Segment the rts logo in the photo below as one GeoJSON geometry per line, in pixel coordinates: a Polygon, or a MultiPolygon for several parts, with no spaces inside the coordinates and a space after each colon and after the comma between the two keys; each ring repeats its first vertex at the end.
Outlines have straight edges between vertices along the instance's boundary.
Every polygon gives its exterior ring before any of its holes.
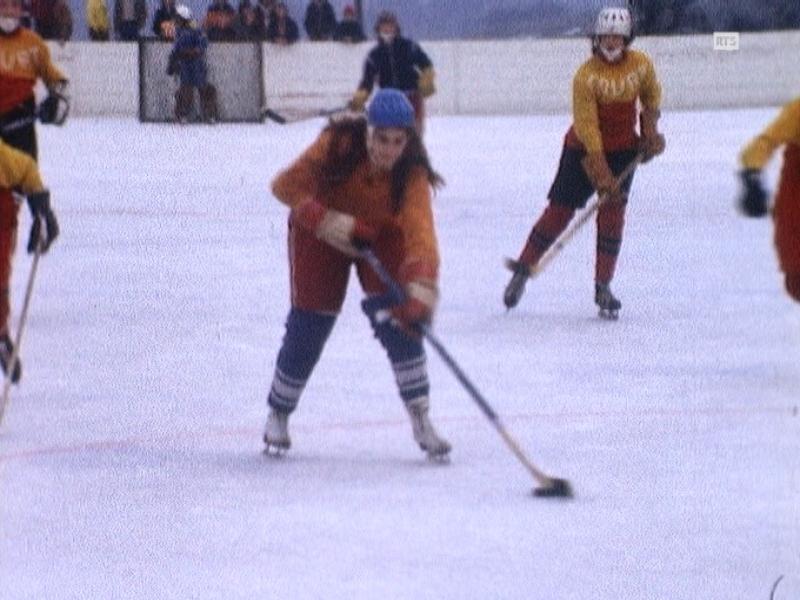
{"type": "Polygon", "coordinates": [[[715,51],[735,51],[739,50],[739,32],[713,32],[713,47],[715,51]]]}

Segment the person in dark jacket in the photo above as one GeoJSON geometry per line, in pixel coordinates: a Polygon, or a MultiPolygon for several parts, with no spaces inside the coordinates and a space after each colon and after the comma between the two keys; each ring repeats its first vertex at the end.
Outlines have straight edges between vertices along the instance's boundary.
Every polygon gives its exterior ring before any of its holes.
{"type": "Polygon", "coordinates": [[[312,0],[307,7],[304,20],[304,26],[308,36],[311,41],[324,41],[332,39],[337,25],[334,10],[328,0],[312,0]]]}
{"type": "Polygon", "coordinates": [[[137,41],[139,38],[139,33],[146,23],[147,15],[147,7],[144,0],[115,0],[113,15],[114,29],[116,38],[121,41],[137,41]]]}
{"type": "Polygon", "coordinates": [[[213,42],[220,41],[235,41],[237,36],[234,24],[237,14],[232,5],[226,0],[213,0],[208,8],[204,24],[204,27],[209,40],[213,42]]]}
{"type": "Polygon", "coordinates": [[[337,26],[334,36],[334,40],[349,43],[357,43],[365,41],[366,37],[360,23],[356,18],[355,11],[351,5],[347,5],[344,9],[342,19],[337,26]]]}
{"type": "Polygon", "coordinates": [[[174,40],[175,29],[174,25],[176,14],[175,0],[162,0],[154,16],[152,30],[156,37],[162,40],[174,40]]]}
{"type": "Polygon", "coordinates": [[[289,45],[295,43],[299,38],[299,29],[295,21],[289,15],[287,7],[282,1],[276,4],[273,16],[269,23],[267,30],[267,41],[273,43],[281,45],[289,45]]]}
{"type": "Polygon", "coordinates": [[[393,88],[405,92],[415,109],[417,130],[421,134],[424,128],[424,99],[435,93],[433,62],[417,43],[402,36],[398,20],[394,13],[385,10],[378,15],[375,27],[378,43],[369,53],[365,62],[361,81],[348,106],[353,111],[362,111],[375,84],[380,88],[393,88]]]}
{"type": "Polygon", "coordinates": [[[259,19],[259,16],[255,6],[248,0],[242,0],[239,5],[237,17],[234,23],[234,27],[237,41],[261,41],[266,39],[266,28],[263,20],[259,19]]]}
{"type": "Polygon", "coordinates": [[[208,40],[205,35],[191,19],[191,10],[183,4],[176,6],[176,39],[169,57],[167,74],[179,76],[180,85],[176,93],[175,116],[178,123],[186,123],[192,111],[194,100],[194,89],[197,88],[200,98],[201,117],[205,122],[214,123],[218,117],[216,88],[208,82],[207,75],[206,55],[208,40]]]}
{"type": "Polygon", "coordinates": [[[71,38],[73,31],[73,18],[69,7],[64,0],[34,0],[31,4],[31,15],[34,20],[34,29],[44,40],[56,40],[64,43],[71,38]]]}

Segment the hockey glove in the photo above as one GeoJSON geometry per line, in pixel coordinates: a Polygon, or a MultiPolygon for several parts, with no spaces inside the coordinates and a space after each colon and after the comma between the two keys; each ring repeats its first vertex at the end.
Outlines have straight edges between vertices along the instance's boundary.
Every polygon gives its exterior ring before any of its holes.
{"type": "Polygon", "coordinates": [[[347,106],[350,111],[357,112],[361,112],[365,109],[366,102],[369,96],[369,91],[359,88],[354,94],[347,106]]]}
{"type": "Polygon", "coordinates": [[[69,101],[61,92],[66,86],[65,82],[63,85],[55,87],[49,90],[48,95],[40,104],[37,111],[37,116],[42,124],[50,124],[61,125],[65,122],[69,112],[69,101]]]}
{"type": "Polygon", "coordinates": [[[31,226],[27,248],[27,253],[34,253],[38,245],[42,254],[46,253],[51,245],[59,235],[60,231],[56,217],[50,206],[50,194],[48,190],[29,194],[27,198],[33,222],[31,226]],[[44,224],[44,232],[41,230],[44,224]]]}
{"type": "Polygon", "coordinates": [[[428,67],[420,72],[418,82],[417,88],[421,96],[425,98],[432,96],[436,92],[434,80],[435,73],[432,67],[428,67]]]}
{"type": "Polygon", "coordinates": [[[616,179],[612,173],[605,157],[602,153],[589,153],[582,159],[581,163],[591,184],[603,200],[610,202],[623,200],[623,196],[618,183],[616,179]]]}
{"type": "Polygon", "coordinates": [[[377,237],[377,233],[373,227],[351,215],[327,208],[315,200],[308,200],[295,208],[293,212],[296,220],[300,225],[314,232],[317,238],[329,244],[346,255],[355,257],[359,255],[358,248],[370,243],[377,237]]]}
{"type": "Polygon", "coordinates": [[[645,163],[664,152],[666,144],[663,134],[659,133],[657,127],[657,123],[660,116],[660,111],[652,109],[645,108],[640,115],[640,123],[641,137],[639,141],[639,149],[642,154],[642,163],[645,163]]]}
{"type": "Polygon", "coordinates": [[[766,215],[768,211],[767,202],[767,194],[762,184],[760,171],[753,169],[747,169],[740,172],[740,176],[744,188],[741,193],[739,200],[739,207],[742,213],[750,217],[762,217],[766,215]]]}
{"type": "Polygon", "coordinates": [[[393,310],[393,315],[405,331],[418,334],[419,324],[426,324],[431,321],[438,299],[438,291],[436,281],[436,268],[432,265],[420,262],[405,264],[400,271],[400,279],[403,283],[406,296],[405,302],[393,310]]]}

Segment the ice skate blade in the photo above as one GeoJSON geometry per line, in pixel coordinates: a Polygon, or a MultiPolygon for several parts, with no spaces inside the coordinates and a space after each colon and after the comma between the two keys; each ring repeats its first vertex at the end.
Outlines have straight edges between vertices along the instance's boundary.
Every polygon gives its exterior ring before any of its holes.
{"type": "Polygon", "coordinates": [[[619,311],[615,309],[604,309],[600,308],[598,312],[598,316],[602,319],[607,320],[614,321],[618,320],[619,316],[619,311]]]}
{"type": "Polygon", "coordinates": [[[262,438],[265,445],[264,454],[268,455],[281,456],[289,450],[291,446],[291,440],[270,441],[266,435],[262,438]]]}
{"type": "Polygon", "coordinates": [[[548,484],[537,488],[534,488],[532,492],[535,497],[548,498],[553,498],[570,499],[574,497],[574,494],[570,483],[564,479],[554,478],[549,481],[548,484]]]}
{"type": "Polygon", "coordinates": [[[284,457],[289,449],[289,445],[283,445],[273,444],[267,443],[262,453],[266,456],[273,458],[280,458],[284,457]]]}
{"type": "Polygon", "coordinates": [[[433,464],[442,465],[450,464],[450,456],[449,451],[441,453],[434,453],[426,452],[426,457],[427,461],[433,464]]]}

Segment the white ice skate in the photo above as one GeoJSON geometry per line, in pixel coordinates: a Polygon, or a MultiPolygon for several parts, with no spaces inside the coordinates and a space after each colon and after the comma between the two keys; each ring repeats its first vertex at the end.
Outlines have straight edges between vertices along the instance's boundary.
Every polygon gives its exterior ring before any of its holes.
{"type": "Polygon", "coordinates": [[[429,419],[429,400],[427,396],[422,396],[411,401],[406,404],[407,409],[410,417],[414,439],[420,445],[421,449],[427,453],[429,458],[439,460],[446,460],[451,449],[450,443],[438,434],[429,419]]]}
{"type": "Polygon", "coordinates": [[[263,438],[266,447],[264,451],[268,454],[281,454],[290,448],[291,442],[288,430],[288,413],[281,412],[271,409],[266,422],[263,438]]]}

